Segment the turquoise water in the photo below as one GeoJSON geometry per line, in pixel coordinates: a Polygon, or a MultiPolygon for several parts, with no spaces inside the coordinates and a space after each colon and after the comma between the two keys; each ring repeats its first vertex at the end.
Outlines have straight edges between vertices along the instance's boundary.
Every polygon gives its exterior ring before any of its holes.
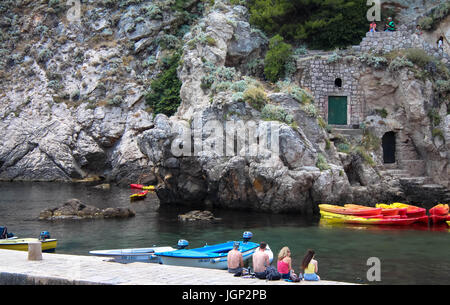
{"type": "Polygon", "coordinates": [[[276,256],[282,246],[288,246],[292,253],[294,270],[298,271],[303,255],[308,248],[315,249],[319,267],[319,274],[322,279],[360,283],[369,283],[366,277],[368,257],[378,257],[381,262],[381,284],[450,284],[450,230],[445,226],[428,228],[421,225],[407,228],[395,227],[361,226],[331,226],[320,222],[318,217],[309,218],[298,215],[277,215],[219,210],[213,210],[216,217],[223,218],[219,223],[182,223],[177,220],[177,215],[192,210],[185,207],[159,207],[159,201],[155,195],[150,195],[146,200],[132,203],[128,200],[131,190],[124,188],[113,187],[109,190],[98,190],[86,185],[75,185],[52,183],[0,183],[0,225],[6,225],[9,231],[20,237],[37,237],[40,231],[50,230],[51,236],[58,239],[57,253],[88,255],[90,250],[159,246],[175,246],[179,239],[188,239],[191,248],[241,238],[243,232],[249,230],[254,234],[253,242],[267,241],[276,256]],[[136,210],[136,217],[119,220],[114,219],[41,221],[37,219],[40,211],[46,208],[60,206],[69,198],[79,198],[83,203],[101,208],[126,206],[136,210]]]}

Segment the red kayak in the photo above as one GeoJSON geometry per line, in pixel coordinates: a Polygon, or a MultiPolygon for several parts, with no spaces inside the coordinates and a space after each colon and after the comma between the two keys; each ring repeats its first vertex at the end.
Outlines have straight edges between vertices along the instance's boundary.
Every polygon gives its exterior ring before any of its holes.
{"type": "Polygon", "coordinates": [[[448,215],[430,215],[430,218],[433,224],[443,223],[447,221],[448,220],[450,220],[450,216],[448,215]]]}
{"type": "Polygon", "coordinates": [[[130,184],[130,187],[133,189],[142,189],[143,187],[143,185],[139,184],[130,184]]]}
{"type": "Polygon", "coordinates": [[[417,223],[428,224],[429,220],[429,217],[426,215],[422,216],[421,216],[414,218],[416,219],[415,223],[417,223]]]}
{"type": "Polygon", "coordinates": [[[448,204],[438,204],[429,210],[430,215],[448,215],[449,213],[449,208],[448,204]]]}

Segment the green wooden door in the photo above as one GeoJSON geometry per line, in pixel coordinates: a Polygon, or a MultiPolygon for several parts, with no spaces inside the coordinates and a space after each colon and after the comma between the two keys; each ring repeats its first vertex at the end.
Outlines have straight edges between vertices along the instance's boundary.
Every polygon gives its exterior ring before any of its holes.
{"type": "Polygon", "coordinates": [[[345,96],[329,96],[328,101],[328,124],[341,125],[347,125],[347,97],[345,96]]]}

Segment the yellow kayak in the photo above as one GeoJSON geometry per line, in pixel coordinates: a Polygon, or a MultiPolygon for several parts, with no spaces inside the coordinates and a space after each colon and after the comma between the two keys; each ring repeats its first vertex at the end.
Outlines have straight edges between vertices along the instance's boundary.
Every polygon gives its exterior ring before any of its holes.
{"type": "Polygon", "coordinates": [[[450,221],[446,221],[447,224],[450,228],[450,221]]]}
{"type": "Polygon", "coordinates": [[[380,217],[376,216],[372,218],[369,216],[362,217],[358,216],[338,214],[329,212],[320,209],[320,214],[322,215],[322,219],[326,220],[327,222],[334,223],[341,223],[358,224],[381,225],[409,225],[415,222],[417,220],[414,218],[407,219],[405,218],[385,218],[382,216],[380,217]]]}
{"type": "Polygon", "coordinates": [[[143,199],[147,196],[148,190],[147,190],[134,194],[130,195],[130,200],[134,200],[143,199]]]}
{"type": "Polygon", "coordinates": [[[0,249],[13,250],[24,251],[28,251],[28,243],[31,242],[35,242],[40,241],[42,246],[42,251],[45,252],[52,252],[56,249],[57,245],[57,239],[52,239],[40,240],[36,238],[17,238],[15,239],[4,239],[0,240],[0,249]]]}

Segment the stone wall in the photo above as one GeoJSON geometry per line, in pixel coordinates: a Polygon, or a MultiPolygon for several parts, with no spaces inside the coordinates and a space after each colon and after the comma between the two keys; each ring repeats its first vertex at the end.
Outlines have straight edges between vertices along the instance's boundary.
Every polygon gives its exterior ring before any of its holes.
{"type": "Polygon", "coordinates": [[[392,32],[386,32],[382,31],[378,32],[368,32],[361,42],[359,46],[354,46],[354,49],[361,52],[380,53],[387,53],[396,50],[414,48],[419,48],[425,50],[428,54],[442,59],[444,63],[450,62],[450,57],[445,53],[443,54],[438,51],[437,47],[426,42],[421,35],[416,34],[406,30],[406,26],[401,26],[398,31],[392,32]]]}

